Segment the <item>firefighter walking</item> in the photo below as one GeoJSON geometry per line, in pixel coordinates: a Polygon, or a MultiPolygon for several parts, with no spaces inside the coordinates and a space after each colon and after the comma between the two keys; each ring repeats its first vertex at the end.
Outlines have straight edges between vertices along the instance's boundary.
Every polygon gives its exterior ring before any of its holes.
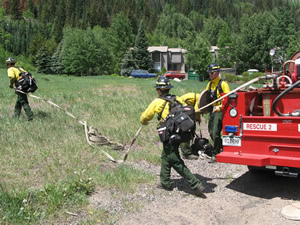
{"type": "MultiPolygon", "coordinates": [[[[33,113],[30,108],[28,100],[27,95],[22,93],[16,92],[17,96],[17,100],[15,106],[14,112],[14,116],[17,118],[20,116],[22,107],[23,107],[25,112],[27,116],[28,121],[34,120],[33,119],[33,113]]],[[[26,72],[24,69],[15,67],[16,62],[13,58],[9,57],[6,61],[7,67],[7,72],[9,79],[9,87],[12,88],[16,88],[17,84],[18,79],[19,81],[20,75],[20,70],[24,71],[22,72],[26,72]]]]}
{"type": "MultiPolygon", "coordinates": [[[[163,143],[163,149],[161,157],[160,185],[158,186],[167,190],[172,190],[172,184],[170,178],[171,172],[171,168],[173,168],[183,177],[184,177],[194,191],[196,196],[203,196],[203,192],[204,188],[200,180],[197,179],[186,166],[183,161],[180,157],[179,150],[179,144],[175,144],[168,141],[163,143]]],[[[166,104],[166,100],[159,98],[160,97],[166,96],[170,95],[169,92],[171,88],[173,88],[168,78],[160,76],[157,81],[155,86],[156,90],[159,97],[155,98],[150,104],[145,111],[141,114],[140,121],[143,125],[147,125],[149,121],[153,119],[156,112],[159,117],[160,124],[168,115],[169,113],[169,104],[166,104]]],[[[176,96],[176,101],[184,105],[184,103],[180,97],[176,96]]]]}

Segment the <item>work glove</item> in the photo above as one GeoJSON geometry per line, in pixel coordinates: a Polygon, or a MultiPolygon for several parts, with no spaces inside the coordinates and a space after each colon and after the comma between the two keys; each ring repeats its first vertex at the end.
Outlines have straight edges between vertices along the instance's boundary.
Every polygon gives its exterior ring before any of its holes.
{"type": "Polygon", "coordinates": [[[221,112],[222,110],[222,106],[215,106],[212,112],[214,113],[215,112],[221,112]]]}
{"type": "Polygon", "coordinates": [[[200,112],[196,112],[195,115],[196,122],[197,120],[200,124],[201,120],[201,116],[200,112]]]}
{"type": "Polygon", "coordinates": [[[150,123],[148,121],[144,121],[140,123],[143,125],[148,125],[150,123]]]}

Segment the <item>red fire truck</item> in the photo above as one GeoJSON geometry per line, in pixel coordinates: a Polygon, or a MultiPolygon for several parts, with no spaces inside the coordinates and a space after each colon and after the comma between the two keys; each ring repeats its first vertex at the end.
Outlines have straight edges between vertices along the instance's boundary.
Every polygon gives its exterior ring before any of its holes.
{"type": "Polygon", "coordinates": [[[254,88],[247,91],[238,91],[223,99],[223,151],[217,155],[217,162],[247,165],[250,171],[256,171],[260,169],[269,169],[274,170],[276,175],[297,177],[300,172],[300,51],[293,55],[293,57],[285,63],[281,74],[272,74],[265,77],[270,79],[265,81],[268,82],[261,88],[254,88]]]}

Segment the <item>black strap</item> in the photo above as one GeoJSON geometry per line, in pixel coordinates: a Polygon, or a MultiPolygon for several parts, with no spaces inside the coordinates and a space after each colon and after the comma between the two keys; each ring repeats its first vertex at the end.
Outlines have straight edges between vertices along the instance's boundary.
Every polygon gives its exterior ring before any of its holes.
{"type": "Polygon", "coordinates": [[[161,116],[165,108],[167,103],[169,102],[167,101],[165,101],[162,111],[160,112],[157,118],[159,120],[161,120],[162,117],[161,116]]]}
{"type": "Polygon", "coordinates": [[[207,89],[211,92],[212,81],[210,81],[209,85],[209,89],[207,89]]]}
{"type": "MultiPolygon", "coordinates": [[[[213,96],[216,100],[217,98],[217,90],[219,90],[219,92],[220,96],[223,92],[221,85],[223,81],[224,80],[220,79],[215,89],[214,96],[213,96]]],[[[212,80],[211,82],[210,80],[209,89],[210,94],[211,92],[212,80]]]]}
{"type": "Polygon", "coordinates": [[[20,72],[20,73],[24,74],[25,72],[20,69],[20,67],[14,67],[17,68],[20,72]]]}
{"type": "Polygon", "coordinates": [[[167,96],[162,95],[164,96],[159,96],[159,98],[160,98],[164,100],[165,100],[165,102],[162,110],[159,114],[157,118],[159,119],[157,120],[161,120],[162,117],[161,116],[165,108],[167,103],[170,102],[168,103],[173,103],[178,102],[179,104],[181,103],[176,100],[176,95],[165,95],[167,96]]]}
{"type": "MultiPolygon", "coordinates": [[[[223,92],[221,85],[223,80],[221,79],[220,79],[218,84],[216,88],[216,91],[218,89],[219,90],[219,94],[222,94],[223,92]]],[[[212,81],[210,81],[209,90],[210,91],[211,91],[212,81]]]]}
{"type": "Polygon", "coordinates": [[[218,84],[216,88],[218,88],[219,92],[219,94],[222,94],[223,92],[221,85],[221,84],[223,80],[221,79],[220,79],[218,84]]]}

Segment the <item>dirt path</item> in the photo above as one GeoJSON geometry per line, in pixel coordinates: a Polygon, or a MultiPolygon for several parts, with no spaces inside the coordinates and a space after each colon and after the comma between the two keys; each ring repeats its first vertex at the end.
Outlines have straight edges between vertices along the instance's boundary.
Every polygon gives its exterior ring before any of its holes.
{"type": "Polygon", "coordinates": [[[173,192],[169,192],[161,190],[154,190],[154,197],[150,201],[146,201],[143,208],[138,212],[132,214],[128,214],[119,220],[117,224],[219,224],[285,224],[299,224],[298,222],[287,220],[281,216],[281,209],[285,206],[300,200],[299,187],[300,183],[299,179],[294,179],[278,177],[268,174],[252,174],[243,166],[227,165],[218,163],[214,164],[209,164],[203,161],[195,161],[191,162],[186,162],[189,168],[203,181],[206,186],[205,193],[207,197],[206,199],[197,198],[192,195],[188,186],[181,178],[174,173],[172,177],[177,188],[173,192]]]}
{"type": "MultiPolygon", "coordinates": [[[[146,185],[140,186],[135,194],[130,194],[124,195],[110,191],[100,190],[90,197],[90,202],[93,207],[105,209],[112,214],[116,214],[119,218],[116,223],[121,225],[144,224],[152,225],[163,224],[236,224],[270,224],[274,225],[291,224],[299,224],[299,222],[285,219],[281,214],[281,210],[284,206],[289,205],[300,200],[300,195],[299,191],[300,183],[300,179],[278,177],[268,173],[254,174],[250,173],[245,166],[216,163],[212,164],[199,159],[194,161],[186,161],[186,164],[197,177],[202,180],[206,187],[205,193],[207,198],[206,199],[195,197],[188,185],[176,172],[172,171],[172,179],[174,183],[175,189],[171,192],[155,188],[155,185],[146,185]]],[[[145,162],[141,162],[133,166],[154,173],[159,177],[159,167],[152,166],[145,162]]]]}
{"type": "MultiPolygon", "coordinates": [[[[174,183],[175,189],[170,192],[156,188],[155,185],[146,185],[140,186],[134,194],[123,194],[100,190],[91,196],[90,203],[92,207],[105,209],[110,213],[115,215],[119,218],[114,224],[127,225],[144,224],[151,225],[176,224],[180,225],[187,224],[204,225],[211,224],[265,224],[280,225],[299,224],[299,221],[292,221],[285,218],[280,214],[283,207],[300,201],[300,179],[279,177],[269,173],[264,173],[254,174],[248,171],[246,166],[217,163],[211,164],[204,160],[199,159],[197,160],[185,160],[186,165],[204,184],[206,188],[205,191],[206,199],[195,197],[188,185],[173,169],[172,174],[172,179],[174,183]]],[[[159,175],[160,167],[152,165],[146,162],[141,162],[130,165],[157,175],[157,180],[159,180],[159,175]]]]}

